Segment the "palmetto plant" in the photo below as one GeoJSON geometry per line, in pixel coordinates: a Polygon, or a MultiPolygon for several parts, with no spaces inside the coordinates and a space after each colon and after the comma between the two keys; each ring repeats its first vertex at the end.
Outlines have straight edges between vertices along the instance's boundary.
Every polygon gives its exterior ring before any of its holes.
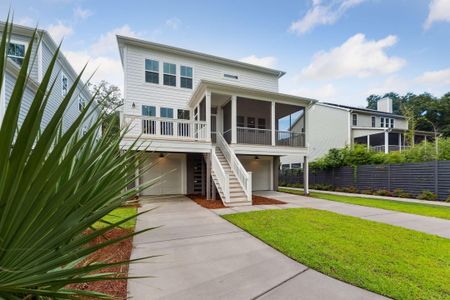
{"type": "MultiPolygon", "coordinates": [[[[140,232],[94,245],[90,241],[129,220],[124,220],[101,229],[86,231],[92,224],[123,204],[142,187],[126,188],[134,179],[134,170],[140,159],[135,151],[119,151],[120,136],[106,133],[99,135],[103,116],[93,121],[88,131],[81,135],[82,127],[97,105],[93,99],[64,133],[60,130],[64,112],[75,96],[76,86],[80,84],[81,73],[76,79],[49,123],[41,129],[43,115],[54,84],[52,75],[59,49],[55,53],[44,76],[23,122],[19,125],[19,112],[27,80],[33,45],[38,35],[36,30],[28,48],[0,127],[0,299],[76,298],[82,296],[105,298],[110,296],[94,292],[69,289],[68,284],[104,280],[115,280],[125,278],[116,274],[100,272],[103,268],[128,262],[111,264],[107,262],[85,263],[88,256],[99,249],[140,232]]],[[[4,80],[7,61],[6,52],[12,24],[6,22],[0,45],[0,91],[4,80]]]]}

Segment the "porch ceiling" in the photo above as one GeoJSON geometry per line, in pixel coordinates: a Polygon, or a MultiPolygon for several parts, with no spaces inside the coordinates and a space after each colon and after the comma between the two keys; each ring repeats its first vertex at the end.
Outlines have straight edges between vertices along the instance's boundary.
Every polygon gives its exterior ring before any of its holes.
{"type": "Polygon", "coordinates": [[[257,100],[262,100],[271,101],[276,100],[298,105],[307,106],[316,102],[318,100],[281,93],[245,87],[233,84],[205,80],[201,80],[197,86],[189,102],[189,106],[194,107],[202,99],[204,95],[207,90],[214,94],[231,95],[235,95],[241,97],[249,98],[257,100]]]}

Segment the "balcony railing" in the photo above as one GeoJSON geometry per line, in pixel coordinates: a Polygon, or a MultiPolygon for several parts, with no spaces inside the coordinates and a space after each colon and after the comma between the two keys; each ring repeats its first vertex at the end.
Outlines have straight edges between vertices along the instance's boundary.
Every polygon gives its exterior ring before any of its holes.
{"type": "MultiPolygon", "coordinates": [[[[388,148],[388,152],[400,151],[409,149],[411,147],[409,146],[389,145],[388,148]]],[[[369,148],[373,151],[378,152],[385,152],[385,145],[379,145],[377,146],[372,146],[369,148]]]]}
{"type": "Polygon", "coordinates": [[[269,129],[262,129],[243,127],[237,127],[237,143],[245,144],[264,145],[270,145],[272,144],[271,139],[271,130],[269,129]]]}
{"type": "Polygon", "coordinates": [[[303,147],[305,147],[305,134],[300,132],[284,131],[276,130],[275,134],[276,142],[275,140],[276,145],[281,146],[303,147]]]}
{"type": "Polygon", "coordinates": [[[139,135],[157,137],[171,137],[184,140],[194,140],[207,141],[207,123],[204,121],[195,121],[179,119],[175,119],[130,115],[123,115],[122,126],[129,126],[127,135],[139,135]]]}

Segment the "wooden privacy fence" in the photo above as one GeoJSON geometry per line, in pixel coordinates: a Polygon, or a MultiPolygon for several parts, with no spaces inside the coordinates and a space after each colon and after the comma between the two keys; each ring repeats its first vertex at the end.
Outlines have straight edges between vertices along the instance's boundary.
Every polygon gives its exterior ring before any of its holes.
{"type": "MultiPolygon", "coordinates": [[[[334,187],[353,187],[359,190],[385,190],[392,191],[399,189],[409,194],[417,195],[424,191],[430,191],[437,195],[439,200],[445,200],[450,194],[450,161],[433,161],[417,163],[411,163],[384,165],[371,165],[349,166],[328,170],[310,169],[309,174],[309,181],[310,185],[323,184],[330,185],[334,187]]],[[[287,170],[280,173],[279,185],[303,183],[303,174],[302,170],[287,170]]]]}

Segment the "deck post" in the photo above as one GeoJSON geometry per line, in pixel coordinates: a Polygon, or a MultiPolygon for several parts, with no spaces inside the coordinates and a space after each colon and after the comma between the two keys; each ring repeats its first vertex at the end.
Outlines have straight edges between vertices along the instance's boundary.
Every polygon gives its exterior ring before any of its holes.
{"type": "Polygon", "coordinates": [[[207,200],[211,200],[211,153],[209,153],[205,155],[206,161],[206,198],[207,200]]]}
{"type": "Polygon", "coordinates": [[[385,146],[384,149],[384,153],[387,154],[389,153],[389,132],[386,130],[384,133],[384,142],[385,146]]]}
{"type": "Polygon", "coordinates": [[[206,118],[207,126],[206,135],[206,139],[209,143],[211,140],[211,93],[208,89],[206,92],[205,98],[206,102],[205,101],[206,111],[206,118]]]}
{"type": "Polygon", "coordinates": [[[237,97],[236,95],[232,95],[231,98],[231,142],[232,144],[236,144],[237,142],[237,97]]]}
{"type": "Polygon", "coordinates": [[[367,150],[370,150],[370,135],[367,135],[367,150]]]}
{"type": "Polygon", "coordinates": [[[275,118],[276,118],[275,109],[276,104],[275,101],[272,101],[271,104],[271,145],[274,146],[275,146],[276,141],[275,140],[276,135],[275,134],[276,121],[275,118]]]}
{"type": "Polygon", "coordinates": [[[303,168],[303,172],[304,180],[303,178],[304,188],[304,193],[305,195],[309,195],[309,166],[308,157],[306,154],[304,157],[303,168]]]}

